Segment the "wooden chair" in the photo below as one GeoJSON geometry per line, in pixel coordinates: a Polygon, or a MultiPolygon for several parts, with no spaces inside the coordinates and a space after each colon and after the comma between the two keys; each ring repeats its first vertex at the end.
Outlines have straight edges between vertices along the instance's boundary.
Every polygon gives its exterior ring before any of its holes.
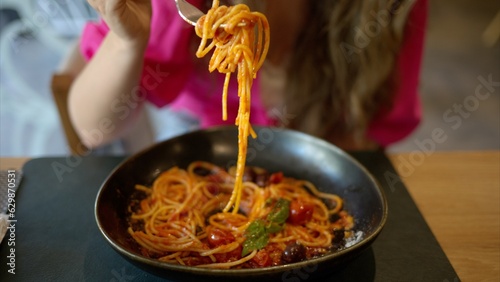
{"type": "Polygon", "coordinates": [[[68,96],[69,92],[73,79],[72,75],[60,74],[53,74],[51,82],[51,88],[54,100],[56,104],[60,118],[66,138],[69,148],[71,153],[75,155],[83,155],[88,153],[88,148],[84,146],[74,128],[72,124],[69,116],[68,105],[68,96]]]}

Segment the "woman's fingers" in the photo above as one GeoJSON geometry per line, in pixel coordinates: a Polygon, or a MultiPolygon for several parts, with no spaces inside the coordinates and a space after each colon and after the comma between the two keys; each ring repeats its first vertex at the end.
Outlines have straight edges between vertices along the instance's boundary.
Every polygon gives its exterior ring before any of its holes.
{"type": "Polygon", "coordinates": [[[151,14],[151,0],[87,0],[90,5],[97,11],[112,31],[116,33],[119,37],[128,41],[134,41],[138,39],[142,41],[149,33],[151,14]]]}

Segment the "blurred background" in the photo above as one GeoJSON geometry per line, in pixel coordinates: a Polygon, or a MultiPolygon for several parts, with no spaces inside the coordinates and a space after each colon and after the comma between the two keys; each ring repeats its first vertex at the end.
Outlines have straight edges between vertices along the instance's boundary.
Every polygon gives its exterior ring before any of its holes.
{"type": "MultiPolygon", "coordinates": [[[[469,0],[430,1],[428,28],[421,80],[421,97],[423,102],[424,118],[418,129],[405,140],[387,149],[393,152],[420,150],[477,150],[500,149],[500,0],[473,1],[469,0]],[[441,137],[436,139],[437,132],[441,137]]],[[[50,88],[51,77],[57,70],[81,31],[84,23],[89,20],[95,20],[97,16],[84,0],[0,0],[0,157],[26,156],[30,157],[68,155],[69,150],[50,88]]],[[[148,108],[150,120],[158,141],[190,129],[191,124],[176,120],[167,110],[148,108]],[[166,126],[172,129],[167,133],[161,133],[166,126]]],[[[118,142],[101,151],[105,153],[123,153],[127,150],[118,142]]]]}

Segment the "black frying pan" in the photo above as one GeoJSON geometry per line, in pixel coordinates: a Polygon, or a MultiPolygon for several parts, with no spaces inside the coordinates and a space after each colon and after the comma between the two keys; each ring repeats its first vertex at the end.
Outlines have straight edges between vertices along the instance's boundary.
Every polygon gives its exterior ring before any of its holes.
{"type": "Polygon", "coordinates": [[[100,230],[106,239],[117,252],[144,269],[166,278],[182,281],[191,281],[195,279],[222,281],[233,278],[239,281],[256,279],[285,280],[287,273],[302,271],[309,275],[330,272],[350,261],[370,245],[382,229],[387,217],[387,205],[385,197],[379,186],[374,179],[357,161],[341,150],[327,142],[299,132],[277,128],[255,127],[258,137],[249,141],[247,165],[263,167],[270,172],[282,171],[286,176],[309,180],[323,191],[337,194],[345,200],[345,209],[355,217],[355,229],[361,237],[351,246],[338,252],[307,261],[282,266],[257,269],[216,270],[182,266],[164,263],[141,256],[138,248],[127,232],[126,214],[129,197],[134,191],[134,184],[149,185],[163,171],[173,166],[184,168],[193,161],[198,160],[208,161],[223,167],[234,166],[237,152],[237,127],[220,127],[211,129],[192,132],[157,144],[127,159],[116,168],[105,181],[98,194],[95,207],[96,220],[100,230]]]}

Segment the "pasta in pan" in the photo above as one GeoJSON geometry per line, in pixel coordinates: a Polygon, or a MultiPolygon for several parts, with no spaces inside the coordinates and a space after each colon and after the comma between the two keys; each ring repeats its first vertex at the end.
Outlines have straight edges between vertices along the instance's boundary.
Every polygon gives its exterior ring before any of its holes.
{"type": "Polygon", "coordinates": [[[233,171],[226,171],[210,163],[197,161],[190,164],[186,170],[174,167],[158,176],[151,188],[139,185],[135,187],[142,196],[131,203],[130,208],[131,215],[129,233],[142,248],[143,255],[171,263],[209,268],[251,268],[272,266],[295,262],[323,255],[343,246],[345,238],[352,235],[353,217],[343,210],[343,203],[341,198],[335,195],[319,192],[310,182],[284,177],[282,173],[269,173],[263,169],[250,167],[246,169],[242,202],[238,213],[222,212],[223,208],[230,199],[235,179],[233,171]]]}

